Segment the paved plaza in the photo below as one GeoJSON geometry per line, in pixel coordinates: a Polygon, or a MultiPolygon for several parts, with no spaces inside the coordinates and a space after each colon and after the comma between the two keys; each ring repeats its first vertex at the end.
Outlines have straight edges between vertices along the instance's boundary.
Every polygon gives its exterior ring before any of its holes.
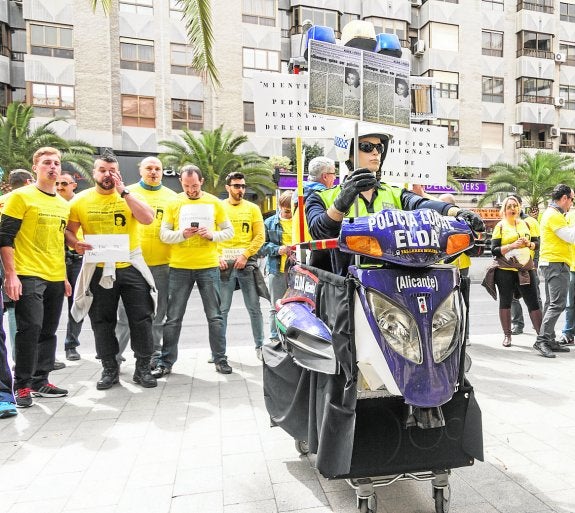
{"type": "MultiPolygon", "coordinates": [[[[344,481],[328,481],[313,470],[313,457],[299,456],[292,439],[279,428],[270,428],[262,392],[262,369],[253,349],[247,316],[237,293],[230,316],[229,357],[235,373],[226,376],[216,373],[208,362],[207,331],[199,297],[193,293],[182,334],[180,357],[171,374],[161,379],[156,389],[143,389],[130,381],[135,363],[131,355],[122,367],[120,385],[106,391],[96,391],[95,383],[101,372],[88,322],[81,335],[82,359],[51,375],[51,381],[70,390],[69,396],[61,399],[35,399],[34,407],[19,411],[17,418],[0,420],[0,513],[274,513],[278,512],[319,513],[357,511],[355,493],[344,481]]],[[[513,338],[513,347],[503,349],[496,305],[477,284],[472,287],[473,320],[470,353],[474,362],[469,376],[483,414],[485,462],[453,471],[451,478],[453,513],[518,513],[575,512],[574,432],[575,428],[575,350],[551,360],[538,357],[531,348],[536,338],[532,330],[513,338]]],[[[434,509],[430,482],[407,481],[378,489],[378,513],[432,513],[434,509]]],[[[59,331],[59,358],[63,360],[63,331],[59,331]]]]}

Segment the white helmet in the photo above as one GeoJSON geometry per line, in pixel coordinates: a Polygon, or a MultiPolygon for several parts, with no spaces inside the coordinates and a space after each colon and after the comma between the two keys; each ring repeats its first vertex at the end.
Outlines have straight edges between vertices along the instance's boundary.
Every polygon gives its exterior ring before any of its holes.
{"type": "MultiPolygon", "coordinates": [[[[345,162],[349,170],[353,170],[353,163],[350,156],[353,152],[354,130],[354,124],[348,123],[335,135],[334,140],[335,151],[337,160],[341,162],[345,162]]],[[[358,138],[371,136],[378,137],[381,141],[384,147],[380,161],[380,169],[386,157],[389,141],[393,138],[393,134],[386,126],[369,123],[360,123],[358,129],[358,138]]]]}

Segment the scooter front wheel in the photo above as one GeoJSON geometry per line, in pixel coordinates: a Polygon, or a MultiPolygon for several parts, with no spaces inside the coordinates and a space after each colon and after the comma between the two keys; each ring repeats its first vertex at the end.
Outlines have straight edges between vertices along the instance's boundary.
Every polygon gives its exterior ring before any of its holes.
{"type": "Polygon", "coordinates": [[[307,455],[309,452],[309,447],[307,441],[299,440],[295,440],[295,447],[298,452],[302,455],[307,455]]]}
{"type": "Polygon", "coordinates": [[[375,493],[369,497],[358,498],[358,506],[360,513],[377,513],[377,496],[375,493]]]}
{"type": "Polygon", "coordinates": [[[448,513],[450,508],[450,486],[448,483],[447,486],[439,488],[434,488],[433,492],[434,496],[435,504],[435,509],[436,513],[448,513]]]}

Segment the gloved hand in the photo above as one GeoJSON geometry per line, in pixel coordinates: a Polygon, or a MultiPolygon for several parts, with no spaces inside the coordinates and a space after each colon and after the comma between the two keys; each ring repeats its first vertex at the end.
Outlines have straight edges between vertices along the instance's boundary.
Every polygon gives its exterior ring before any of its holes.
{"type": "Polygon", "coordinates": [[[360,168],[353,171],[342,184],[340,193],[333,203],[334,207],[339,211],[345,213],[349,211],[359,193],[365,191],[375,188],[379,184],[374,174],[366,168],[360,168]]]}
{"type": "Polygon", "coordinates": [[[485,225],[483,221],[479,215],[472,211],[468,210],[460,210],[456,217],[461,219],[465,221],[469,225],[473,231],[478,232],[485,232],[485,225]]]}

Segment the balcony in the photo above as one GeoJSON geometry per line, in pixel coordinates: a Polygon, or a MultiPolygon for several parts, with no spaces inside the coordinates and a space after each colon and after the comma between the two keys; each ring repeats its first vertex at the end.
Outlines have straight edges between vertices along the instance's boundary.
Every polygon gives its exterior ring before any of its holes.
{"type": "Polygon", "coordinates": [[[0,55],[7,57],[10,57],[11,52],[8,46],[0,45],[0,55]]]}
{"type": "Polygon", "coordinates": [[[5,117],[7,113],[7,107],[5,106],[0,106],[0,116],[5,117]]]}
{"type": "Polygon", "coordinates": [[[550,141],[525,140],[519,140],[521,141],[516,141],[515,145],[516,149],[521,149],[521,148],[525,149],[548,150],[553,150],[553,143],[550,141]]]}
{"type": "Polygon", "coordinates": [[[560,144],[559,147],[559,152],[562,153],[575,153],[575,145],[564,144],[560,144]]]}
{"type": "Polygon", "coordinates": [[[554,105],[554,96],[546,96],[524,95],[518,95],[516,98],[516,103],[526,102],[527,103],[534,103],[543,104],[554,105]]]}
{"type": "Polygon", "coordinates": [[[522,48],[517,51],[516,57],[518,58],[523,56],[555,60],[555,53],[550,51],[539,50],[530,48],[522,48]]]}
{"type": "Polygon", "coordinates": [[[24,60],[25,52],[16,52],[12,51],[11,54],[11,60],[13,61],[20,62],[24,62],[24,60]]]}
{"type": "Polygon", "coordinates": [[[517,6],[517,11],[521,11],[522,9],[553,14],[554,10],[553,5],[540,5],[533,1],[518,1],[517,6]]]}

